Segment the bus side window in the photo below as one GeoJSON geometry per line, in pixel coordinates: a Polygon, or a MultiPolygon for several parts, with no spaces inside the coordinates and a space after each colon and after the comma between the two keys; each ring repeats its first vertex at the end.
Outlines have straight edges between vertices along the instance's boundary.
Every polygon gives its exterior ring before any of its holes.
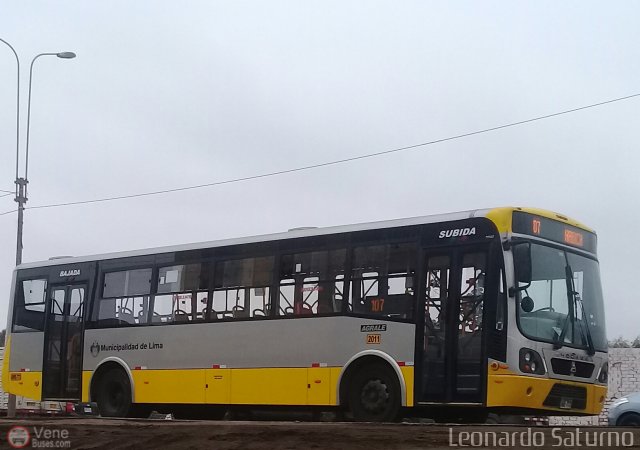
{"type": "Polygon", "coordinates": [[[322,314],[329,314],[341,311],[344,288],[344,275],[346,256],[346,249],[336,249],[338,250],[321,251],[284,255],[281,258],[278,315],[283,316],[308,316],[322,314]]]}
{"type": "Polygon", "coordinates": [[[32,280],[24,280],[18,284],[15,306],[16,310],[15,315],[15,322],[13,326],[14,331],[44,331],[44,317],[47,282],[45,279],[34,279],[32,280]]]}
{"type": "Polygon", "coordinates": [[[278,315],[285,316],[294,314],[295,292],[295,280],[292,278],[288,278],[280,280],[279,297],[279,306],[278,315]]]}
{"type": "Polygon", "coordinates": [[[351,295],[350,308],[353,313],[390,318],[408,319],[412,317],[415,289],[416,248],[415,244],[391,244],[375,246],[354,248],[350,291],[351,295]]]}
{"type": "Polygon", "coordinates": [[[189,264],[160,267],[158,271],[157,292],[153,300],[153,311],[151,321],[155,323],[181,323],[204,319],[209,278],[209,263],[195,263],[189,264]]]}
{"type": "Polygon", "coordinates": [[[271,311],[270,296],[274,265],[274,256],[268,256],[218,262],[216,265],[214,286],[212,320],[230,318],[238,319],[251,317],[259,318],[269,316],[271,311]]]}
{"type": "Polygon", "coordinates": [[[149,301],[149,296],[140,296],[138,297],[125,297],[116,299],[116,319],[122,323],[130,324],[134,325],[147,323],[148,319],[149,301]]]}
{"type": "Polygon", "coordinates": [[[340,274],[335,277],[333,284],[333,294],[331,299],[332,305],[332,310],[335,312],[342,312],[344,303],[351,303],[350,299],[345,298],[345,289],[344,274],[340,274]]]}
{"type": "Polygon", "coordinates": [[[111,326],[144,324],[148,322],[152,272],[152,268],[144,268],[121,271],[110,272],[104,273],[104,282],[102,288],[102,296],[98,301],[98,305],[93,322],[98,325],[111,326]]]}
{"type": "Polygon", "coordinates": [[[170,294],[158,295],[154,296],[152,322],[155,323],[168,323],[175,322],[180,323],[194,320],[192,313],[192,303],[193,295],[190,293],[184,293],[180,294],[170,294]]]}

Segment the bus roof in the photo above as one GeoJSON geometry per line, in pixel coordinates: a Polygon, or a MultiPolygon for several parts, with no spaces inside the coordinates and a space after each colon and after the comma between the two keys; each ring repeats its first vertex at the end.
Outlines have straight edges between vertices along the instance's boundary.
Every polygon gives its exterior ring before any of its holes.
{"type": "Polygon", "coordinates": [[[522,211],[561,221],[592,232],[593,230],[567,217],[550,211],[532,208],[512,207],[499,207],[501,208],[469,210],[458,212],[381,221],[317,228],[303,228],[295,229],[285,232],[219,240],[118,252],[72,257],[61,257],[44,261],[24,263],[16,267],[15,270],[47,266],[66,265],[76,263],[114,259],[202,249],[289,239],[345,233],[360,231],[454,221],[477,217],[485,217],[493,221],[500,232],[509,231],[511,226],[511,218],[513,211],[522,211]]]}

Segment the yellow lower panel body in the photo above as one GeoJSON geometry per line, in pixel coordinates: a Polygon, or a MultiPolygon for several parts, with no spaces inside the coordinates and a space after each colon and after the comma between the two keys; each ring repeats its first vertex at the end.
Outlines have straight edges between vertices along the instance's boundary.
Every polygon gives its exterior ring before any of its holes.
{"type": "Polygon", "coordinates": [[[42,390],[42,372],[9,372],[8,377],[2,377],[6,380],[3,389],[7,392],[16,395],[25,397],[37,401],[41,400],[42,390]]]}
{"type": "Polygon", "coordinates": [[[83,371],[82,374],[82,392],[81,401],[84,402],[89,402],[90,394],[90,383],[93,372],[94,371],[83,371]]]}
{"type": "MultiPolygon", "coordinates": [[[[132,370],[134,385],[134,397],[136,403],[244,404],[251,405],[337,405],[336,387],[341,368],[326,368],[267,368],[245,369],[195,369],[173,370],[132,370]]],[[[86,370],[83,374],[83,400],[88,401],[90,380],[92,372],[86,370]]]]}
{"type": "Polygon", "coordinates": [[[262,368],[260,369],[231,369],[231,404],[253,404],[276,405],[307,405],[307,368],[262,368]]]}
{"type": "Polygon", "coordinates": [[[571,412],[586,414],[599,414],[603,406],[607,391],[605,386],[551,379],[530,377],[515,375],[499,375],[489,374],[487,390],[487,406],[491,407],[504,406],[563,411],[564,413],[571,412]],[[555,383],[584,387],[587,391],[586,409],[567,409],[553,408],[542,405],[555,383]]]}
{"type": "MultiPolygon", "coordinates": [[[[332,406],[338,404],[337,385],[341,371],[341,367],[324,367],[320,368],[271,368],[249,369],[195,369],[173,370],[132,370],[134,385],[134,397],[136,403],[250,404],[277,405],[301,405],[332,406]]],[[[42,372],[10,372],[6,379],[5,391],[35,400],[41,400],[42,372]]],[[[407,366],[401,368],[406,387],[406,406],[413,407],[414,367],[407,366]]],[[[82,371],[82,402],[90,402],[90,385],[93,371],[82,371]]],[[[501,397],[494,395],[494,400],[499,403],[501,397]]],[[[530,383],[530,378],[519,377],[530,383]]]]}
{"type": "Polygon", "coordinates": [[[206,381],[205,388],[205,402],[209,404],[229,404],[231,397],[231,369],[206,369],[205,374],[206,381]]]}
{"type": "Polygon", "coordinates": [[[414,406],[414,394],[413,396],[414,388],[414,366],[402,366],[401,371],[405,382],[406,390],[406,406],[410,407],[414,406]]]}
{"type": "Polygon", "coordinates": [[[134,382],[134,398],[136,403],[186,403],[201,404],[205,402],[205,369],[193,369],[189,370],[133,370],[132,375],[134,382]]]}
{"type": "Polygon", "coordinates": [[[307,369],[307,394],[306,405],[327,405],[331,404],[331,372],[329,368],[311,368],[307,369]]]}
{"type": "Polygon", "coordinates": [[[11,342],[11,335],[7,335],[5,339],[5,346],[3,358],[2,369],[2,385],[4,386],[4,390],[8,392],[8,387],[10,384],[10,373],[9,366],[10,368],[11,342]]]}

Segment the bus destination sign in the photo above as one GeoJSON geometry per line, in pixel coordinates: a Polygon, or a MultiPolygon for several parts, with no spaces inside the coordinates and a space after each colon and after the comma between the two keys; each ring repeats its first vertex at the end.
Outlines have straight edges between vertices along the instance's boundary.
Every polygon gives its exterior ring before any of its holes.
{"type": "Polygon", "coordinates": [[[512,229],[514,233],[524,234],[539,237],[595,253],[596,249],[597,238],[595,234],[567,224],[551,219],[523,212],[514,211],[513,218],[512,229]]]}

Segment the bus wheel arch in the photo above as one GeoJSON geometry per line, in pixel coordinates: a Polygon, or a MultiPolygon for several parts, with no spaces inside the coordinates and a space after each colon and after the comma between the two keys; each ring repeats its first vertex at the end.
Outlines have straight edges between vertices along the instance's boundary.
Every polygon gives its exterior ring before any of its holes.
{"type": "Polygon", "coordinates": [[[406,386],[399,365],[387,354],[378,350],[370,350],[355,355],[344,367],[340,375],[338,385],[338,404],[351,410],[356,420],[379,421],[392,421],[396,419],[401,408],[406,405],[406,386]],[[383,389],[389,407],[377,414],[370,414],[360,408],[359,396],[363,396],[367,390],[383,389]],[[360,391],[354,393],[354,389],[360,391]]]}
{"type": "Polygon", "coordinates": [[[115,417],[122,417],[127,416],[133,411],[134,401],[134,386],[132,374],[125,362],[118,358],[107,358],[98,365],[91,378],[89,393],[90,401],[97,402],[101,415],[115,417]]]}

